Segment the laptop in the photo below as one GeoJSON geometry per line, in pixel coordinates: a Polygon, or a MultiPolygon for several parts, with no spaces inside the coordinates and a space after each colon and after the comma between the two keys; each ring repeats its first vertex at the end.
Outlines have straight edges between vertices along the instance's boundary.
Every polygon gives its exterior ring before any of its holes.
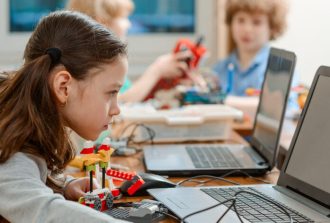
{"type": "Polygon", "coordinates": [[[212,143],[206,144],[174,144],[152,145],[144,147],[144,160],[147,171],[157,174],[175,176],[181,176],[205,174],[219,175],[235,170],[241,170],[250,174],[262,174],[271,169],[275,164],[275,160],[280,134],[281,128],[291,84],[296,58],[294,53],[276,48],[271,48],[258,106],[250,145],[236,144],[216,144],[212,143]]]}
{"type": "MultiPolygon", "coordinates": [[[[174,213],[181,218],[189,214],[213,205],[231,197],[235,192],[244,190],[259,194],[283,206],[293,218],[293,222],[330,222],[330,164],[329,160],[330,156],[330,121],[329,117],[330,111],[330,67],[320,67],[315,77],[304,108],[296,129],[283,167],[276,185],[262,184],[258,185],[193,188],[183,187],[164,189],[152,189],[147,191],[155,198],[160,201],[174,213]]],[[[245,222],[289,222],[288,216],[276,206],[248,194],[237,195],[237,211],[245,222]]],[[[202,220],[207,219],[207,222],[216,222],[222,213],[227,209],[226,204],[187,218],[184,222],[195,223],[206,222],[202,220]]],[[[240,222],[232,208],[221,222],[240,222]]]]}

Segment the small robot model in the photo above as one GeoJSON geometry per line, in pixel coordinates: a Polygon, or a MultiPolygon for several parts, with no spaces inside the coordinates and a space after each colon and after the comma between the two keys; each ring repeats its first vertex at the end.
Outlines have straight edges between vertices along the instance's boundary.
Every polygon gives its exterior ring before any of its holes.
{"type": "Polygon", "coordinates": [[[105,187],[105,175],[131,181],[129,189],[130,193],[128,194],[133,194],[140,186],[144,184],[144,181],[138,175],[115,170],[107,169],[110,165],[110,157],[114,150],[110,146],[110,139],[106,138],[97,150],[92,141],[85,141],[84,148],[81,152],[83,164],[85,168],[88,173],[90,180],[90,191],[83,197],[79,198],[79,203],[90,207],[100,211],[104,211],[111,208],[115,199],[119,199],[121,196],[120,190],[116,188],[111,190],[105,187]],[[99,167],[102,169],[102,189],[93,189],[93,172],[97,175],[97,171],[99,167]]]}
{"type": "MultiPolygon", "coordinates": [[[[178,40],[172,53],[176,53],[184,51],[188,51],[191,53],[191,57],[186,59],[185,61],[189,67],[189,68],[194,69],[198,68],[199,63],[207,51],[205,47],[203,45],[202,47],[203,37],[200,37],[195,43],[190,40],[186,38],[182,38],[178,40]]],[[[188,74],[184,73],[183,72],[182,76],[175,78],[168,79],[168,78],[161,78],[149,93],[144,99],[144,101],[155,98],[156,91],[163,90],[162,94],[166,94],[166,92],[180,84],[185,80],[189,80],[190,78],[188,74]]],[[[169,92],[170,95],[173,92],[169,92]]]]}

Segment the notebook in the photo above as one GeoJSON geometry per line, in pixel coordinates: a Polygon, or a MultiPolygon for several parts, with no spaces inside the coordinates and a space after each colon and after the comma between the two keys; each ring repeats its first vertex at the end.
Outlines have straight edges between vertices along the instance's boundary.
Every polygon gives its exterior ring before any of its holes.
{"type": "MultiPolygon", "coordinates": [[[[251,191],[271,200],[282,206],[291,216],[294,222],[330,222],[330,164],[329,160],[330,154],[330,139],[329,135],[330,131],[330,105],[329,101],[330,95],[330,67],[320,67],[315,77],[304,108],[294,135],[283,167],[280,173],[279,179],[276,185],[265,184],[261,185],[187,188],[155,189],[147,190],[151,195],[160,201],[174,213],[181,218],[189,214],[213,205],[232,197],[236,192],[244,190],[251,191]]],[[[264,200],[251,195],[243,193],[237,196],[237,210],[239,214],[245,222],[289,222],[289,218],[280,208],[264,200]]],[[[222,205],[217,207],[190,217],[185,220],[185,222],[193,223],[206,222],[216,222],[222,213],[227,209],[226,205],[222,205]]],[[[232,208],[220,222],[240,222],[232,208]]]]}
{"type": "Polygon", "coordinates": [[[254,127],[251,141],[249,146],[238,144],[174,144],[152,145],[144,147],[144,160],[147,171],[158,174],[174,176],[180,176],[206,174],[218,175],[235,170],[242,170],[251,174],[263,174],[274,166],[281,128],[291,84],[296,58],[294,53],[279,49],[271,48],[266,69],[258,107],[254,123],[254,127]]]}

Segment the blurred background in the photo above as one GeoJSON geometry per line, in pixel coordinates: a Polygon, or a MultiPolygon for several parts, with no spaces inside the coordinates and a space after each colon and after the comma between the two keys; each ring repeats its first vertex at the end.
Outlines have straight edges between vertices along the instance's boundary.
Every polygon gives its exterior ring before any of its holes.
{"type": "MultiPolygon", "coordinates": [[[[209,66],[228,55],[227,38],[228,31],[224,23],[224,0],[134,0],[135,9],[130,18],[134,29],[130,29],[128,38],[130,67],[129,75],[133,80],[159,55],[172,51],[178,38],[185,37],[195,40],[202,34],[205,38],[205,46],[209,49],[209,54],[204,66],[209,66]]],[[[271,45],[293,51],[298,55],[297,67],[301,82],[306,85],[310,85],[316,70],[321,65],[330,65],[330,21],[328,13],[330,1],[314,0],[289,0],[290,8],[288,20],[288,28],[284,36],[273,42],[271,45]]],[[[52,11],[65,8],[66,0],[0,0],[0,70],[14,69],[21,65],[24,47],[33,29],[40,18],[52,11]]]]}

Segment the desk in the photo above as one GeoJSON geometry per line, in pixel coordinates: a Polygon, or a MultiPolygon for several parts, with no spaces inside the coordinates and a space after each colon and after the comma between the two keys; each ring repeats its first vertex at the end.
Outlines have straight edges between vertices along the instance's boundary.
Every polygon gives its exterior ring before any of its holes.
{"type": "Polygon", "coordinates": [[[239,135],[243,136],[243,137],[252,135],[253,131],[253,123],[250,117],[246,116],[245,115],[242,121],[234,121],[232,126],[233,130],[235,130],[239,135]]]}
{"type": "MultiPolygon", "coordinates": [[[[143,164],[143,154],[144,153],[140,152],[132,156],[126,157],[112,157],[111,160],[112,163],[120,164],[126,166],[132,170],[139,172],[139,171],[144,172],[145,168],[143,164]]],[[[259,184],[263,182],[247,177],[228,177],[225,179],[229,179],[244,185],[245,184],[259,184]]],[[[278,179],[279,171],[275,169],[271,172],[260,178],[259,179],[265,180],[275,184],[278,179]]],[[[237,132],[232,132],[229,140],[223,142],[226,143],[241,143],[246,144],[246,142],[237,132]]],[[[139,201],[146,198],[150,199],[150,196],[144,196],[142,197],[125,197],[119,200],[121,202],[134,202],[139,201]]],[[[229,185],[228,183],[220,181],[213,181],[205,185],[210,186],[218,186],[229,185]]],[[[170,180],[174,182],[178,182],[187,178],[183,177],[171,177],[170,180]]],[[[176,221],[169,218],[167,218],[160,222],[163,223],[176,223],[176,221]]],[[[84,173],[78,173],[73,175],[77,177],[80,176],[84,176],[84,173]]],[[[190,186],[194,186],[194,183],[188,183],[184,185],[190,186]]]]}

